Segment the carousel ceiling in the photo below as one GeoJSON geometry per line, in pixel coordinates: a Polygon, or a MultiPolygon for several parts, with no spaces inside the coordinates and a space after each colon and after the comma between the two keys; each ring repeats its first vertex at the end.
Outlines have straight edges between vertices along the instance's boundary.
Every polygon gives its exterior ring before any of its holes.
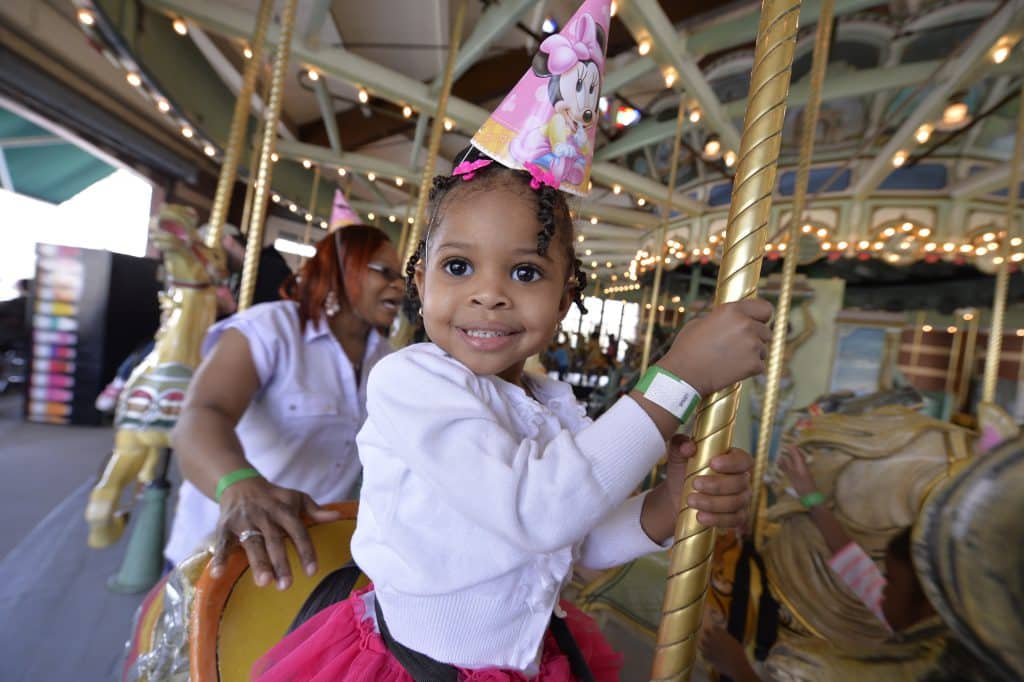
{"type": "MultiPolygon", "coordinates": [[[[819,0],[804,0],[767,255],[772,259],[795,247],[804,266],[847,261],[851,275],[868,259],[890,267],[946,263],[950,274],[991,271],[1007,238],[1014,262],[1024,260],[1020,239],[1004,234],[1006,194],[1024,62],[1018,43],[1024,33],[1024,0],[835,0],[836,17],[801,242],[791,247],[782,236],[789,218],[819,0]]],[[[751,69],[759,2],[618,0],[611,27],[592,194],[578,205],[581,256],[605,290],[620,290],[662,257],[670,269],[693,262],[714,263],[721,246],[751,69]],[[652,240],[667,196],[674,120],[680,97],[687,111],[667,243],[652,240]]],[[[353,206],[371,221],[402,222],[419,181],[428,121],[436,106],[454,4],[448,0],[301,0],[286,81],[273,184],[281,211],[325,216],[330,202],[326,191],[310,202],[313,169],[352,192],[353,206]]],[[[212,174],[224,150],[233,103],[248,59],[258,0],[12,0],[0,6],[0,28],[22,55],[43,54],[79,72],[129,117],[212,174]]],[[[571,16],[577,0],[469,0],[438,170],[448,163],[527,68],[540,39],[571,16]]],[[[279,39],[276,23],[266,39],[268,52],[279,39]]]]}

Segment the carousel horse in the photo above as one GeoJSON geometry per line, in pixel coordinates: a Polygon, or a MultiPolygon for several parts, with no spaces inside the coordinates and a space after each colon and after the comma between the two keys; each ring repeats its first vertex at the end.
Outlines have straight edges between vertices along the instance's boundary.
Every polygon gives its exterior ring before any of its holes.
{"type": "MultiPolygon", "coordinates": [[[[784,477],[775,470],[768,484],[777,501],[767,511],[768,528],[762,554],[772,592],[780,602],[780,637],[765,662],[771,680],[796,680],[915,679],[933,666],[949,633],[938,618],[928,619],[900,633],[892,634],[828,567],[829,549],[804,508],[786,491],[784,477]]],[[[901,531],[913,525],[928,494],[968,460],[972,453],[972,434],[954,425],[930,418],[906,406],[888,405],[859,414],[830,413],[809,418],[788,440],[808,453],[808,466],[845,532],[873,557],[881,558],[889,541],[901,531]]]]}
{"type": "Polygon", "coordinates": [[[1024,610],[1024,552],[1020,539],[1024,533],[1024,498],[1020,493],[1024,484],[1024,441],[1019,435],[979,457],[930,494],[915,526],[912,541],[912,558],[925,595],[954,634],[955,644],[941,656],[940,674],[930,679],[953,682],[1010,681],[1024,679],[1024,610]]]}
{"type": "MultiPolygon", "coordinates": [[[[310,526],[309,533],[317,554],[318,572],[312,576],[305,575],[292,544],[286,545],[293,578],[293,585],[285,591],[255,587],[243,549],[236,546],[220,577],[214,579],[207,569],[212,553],[204,550],[188,559],[168,574],[147,596],[137,614],[122,675],[123,682],[149,682],[190,679],[196,682],[228,682],[248,680],[252,665],[290,630],[309,596],[327,575],[351,562],[350,541],[355,529],[357,506],[355,501],[326,505],[342,515],[337,521],[310,526]]],[[[353,586],[362,588],[368,581],[363,575],[353,586]]]]}
{"type": "Polygon", "coordinates": [[[115,416],[115,442],[113,452],[99,481],[92,490],[85,514],[90,529],[88,542],[91,547],[100,548],[111,545],[122,535],[127,515],[117,509],[123,490],[134,481],[144,484],[154,479],[162,450],[169,447],[170,433],[174,426],[190,379],[199,362],[201,341],[206,330],[213,322],[216,314],[215,287],[226,275],[222,252],[205,247],[196,230],[197,218],[193,210],[183,206],[170,204],[163,207],[150,225],[150,238],[164,255],[165,289],[160,295],[162,318],[153,349],[132,373],[120,395],[115,416]]]}

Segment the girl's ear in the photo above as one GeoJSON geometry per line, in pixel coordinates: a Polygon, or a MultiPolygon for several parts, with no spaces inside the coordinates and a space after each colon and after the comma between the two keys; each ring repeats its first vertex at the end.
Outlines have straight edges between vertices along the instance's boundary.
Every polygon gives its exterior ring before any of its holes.
{"type": "Polygon", "coordinates": [[[575,293],[574,282],[570,280],[564,288],[560,298],[558,311],[559,315],[558,322],[560,324],[567,314],[573,302],[575,293]]]}
{"type": "Polygon", "coordinates": [[[414,270],[413,280],[421,303],[422,304],[424,296],[424,262],[426,255],[424,254],[417,263],[414,270]]]}

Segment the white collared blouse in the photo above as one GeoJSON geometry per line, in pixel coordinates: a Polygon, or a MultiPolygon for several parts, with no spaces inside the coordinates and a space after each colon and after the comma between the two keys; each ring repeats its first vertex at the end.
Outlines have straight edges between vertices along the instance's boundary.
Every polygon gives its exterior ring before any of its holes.
{"type": "MultiPolygon", "coordinates": [[[[355,438],[366,417],[366,378],[376,362],[390,352],[389,343],[374,330],[369,333],[358,382],[351,362],[323,319],[301,330],[297,305],[289,300],[256,305],[211,327],[203,342],[204,357],[227,329],[236,329],[246,337],[261,386],[235,429],[250,464],[275,485],[301,490],[321,503],[353,499],[361,472],[355,438]]],[[[215,529],[220,507],[186,480],[181,487],[171,534],[165,550],[165,556],[176,564],[191,555],[215,529]]]]}

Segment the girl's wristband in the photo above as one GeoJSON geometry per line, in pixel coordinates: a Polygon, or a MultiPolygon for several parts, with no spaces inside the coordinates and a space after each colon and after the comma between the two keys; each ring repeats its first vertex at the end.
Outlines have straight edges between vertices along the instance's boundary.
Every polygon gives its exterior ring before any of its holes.
{"type": "Polygon", "coordinates": [[[800,503],[804,508],[809,509],[822,505],[826,500],[825,496],[819,491],[816,490],[812,492],[802,496],[799,499],[800,503]]]}
{"type": "Polygon", "coordinates": [[[215,500],[219,503],[224,492],[231,486],[245,479],[261,477],[261,474],[254,468],[248,467],[235,470],[227,474],[219,479],[216,489],[215,500]]]}

